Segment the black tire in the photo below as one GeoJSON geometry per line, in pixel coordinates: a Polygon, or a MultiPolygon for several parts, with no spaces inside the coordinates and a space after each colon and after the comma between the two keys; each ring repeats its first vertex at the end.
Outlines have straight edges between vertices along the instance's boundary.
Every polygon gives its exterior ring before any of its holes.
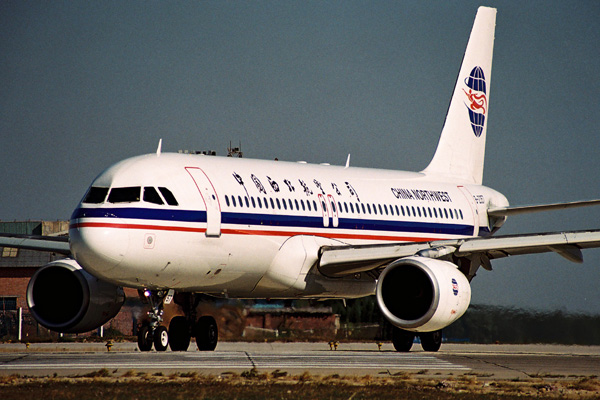
{"type": "Polygon", "coordinates": [[[144,352],[151,351],[153,343],[152,331],[148,325],[143,325],[138,332],[138,347],[140,351],[144,352]]]}
{"type": "Polygon", "coordinates": [[[424,351],[431,352],[436,352],[440,349],[442,341],[442,330],[437,330],[439,331],[426,332],[419,334],[421,342],[421,345],[424,351]]]}
{"type": "Polygon", "coordinates": [[[401,352],[409,352],[412,347],[415,336],[416,335],[412,332],[407,331],[394,327],[392,334],[392,342],[396,351],[401,352]]]}
{"type": "Polygon", "coordinates": [[[195,334],[198,350],[203,351],[212,351],[216,348],[218,340],[218,328],[216,322],[214,318],[210,316],[204,316],[199,319],[196,324],[195,329],[195,334]]]}
{"type": "Polygon", "coordinates": [[[155,330],[154,335],[154,346],[157,351],[161,352],[165,351],[168,347],[169,343],[169,335],[166,327],[162,326],[158,326],[155,330]]]}
{"type": "Polygon", "coordinates": [[[175,316],[171,321],[169,325],[169,345],[172,351],[187,351],[190,343],[191,337],[189,324],[185,317],[181,316],[175,316]]]}

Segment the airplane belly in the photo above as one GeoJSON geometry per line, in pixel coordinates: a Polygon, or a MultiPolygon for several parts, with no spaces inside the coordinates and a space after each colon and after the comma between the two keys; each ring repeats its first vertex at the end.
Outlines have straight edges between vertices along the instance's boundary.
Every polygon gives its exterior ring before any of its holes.
{"type": "Polygon", "coordinates": [[[219,238],[207,237],[201,233],[164,232],[139,230],[130,234],[130,252],[122,262],[117,273],[119,280],[128,286],[158,288],[166,288],[226,295],[249,293],[254,288],[265,272],[279,246],[277,242],[270,240],[257,241],[256,238],[223,235],[219,238]]]}

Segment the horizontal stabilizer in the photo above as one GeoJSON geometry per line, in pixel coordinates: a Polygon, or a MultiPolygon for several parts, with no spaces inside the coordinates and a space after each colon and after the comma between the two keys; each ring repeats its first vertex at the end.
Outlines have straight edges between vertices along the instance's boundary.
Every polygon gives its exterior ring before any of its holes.
{"type": "Polygon", "coordinates": [[[587,206],[600,205],[600,198],[595,200],[579,201],[574,202],[558,203],[541,205],[523,206],[496,208],[488,210],[488,215],[494,217],[498,217],[514,215],[537,212],[556,210],[587,206]]]}

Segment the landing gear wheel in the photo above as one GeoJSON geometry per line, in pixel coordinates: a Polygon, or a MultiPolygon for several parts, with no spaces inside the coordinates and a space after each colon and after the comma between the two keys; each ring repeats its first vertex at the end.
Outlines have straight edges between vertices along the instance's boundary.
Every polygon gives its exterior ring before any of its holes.
{"type": "Polygon", "coordinates": [[[412,332],[407,331],[394,327],[392,333],[392,341],[395,349],[399,352],[409,352],[412,347],[415,336],[416,335],[412,332]]]}
{"type": "Polygon", "coordinates": [[[154,345],[156,350],[160,352],[165,351],[166,351],[167,348],[169,344],[169,335],[167,330],[166,327],[162,326],[158,326],[155,330],[154,335],[154,345]]]}
{"type": "Polygon", "coordinates": [[[431,352],[436,352],[440,349],[442,341],[442,329],[437,331],[429,332],[425,332],[420,334],[421,344],[424,351],[431,352]]]}
{"type": "Polygon", "coordinates": [[[216,322],[214,318],[209,316],[205,316],[200,318],[196,324],[195,329],[195,334],[197,346],[200,351],[212,351],[216,348],[218,340],[218,328],[216,322]]]}
{"type": "Polygon", "coordinates": [[[138,346],[141,352],[146,352],[152,349],[153,342],[152,331],[148,325],[143,325],[138,332],[138,346]]]}
{"type": "Polygon", "coordinates": [[[189,346],[191,337],[189,324],[185,317],[181,316],[175,316],[171,321],[169,325],[169,345],[172,351],[187,351],[189,346]]]}

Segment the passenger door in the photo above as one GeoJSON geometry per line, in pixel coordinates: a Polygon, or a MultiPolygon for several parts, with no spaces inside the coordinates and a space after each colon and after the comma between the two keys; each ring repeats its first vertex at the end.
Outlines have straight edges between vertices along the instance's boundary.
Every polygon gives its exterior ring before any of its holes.
{"type": "Polygon", "coordinates": [[[190,175],[195,184],[204,203],[206,212],[207,225],[206,236],[209,237],[219,237],[221,234],[221,209],[217,194],[214,186],[204,171],[198,167],[186,167],[185,169],[190,175]]]}

